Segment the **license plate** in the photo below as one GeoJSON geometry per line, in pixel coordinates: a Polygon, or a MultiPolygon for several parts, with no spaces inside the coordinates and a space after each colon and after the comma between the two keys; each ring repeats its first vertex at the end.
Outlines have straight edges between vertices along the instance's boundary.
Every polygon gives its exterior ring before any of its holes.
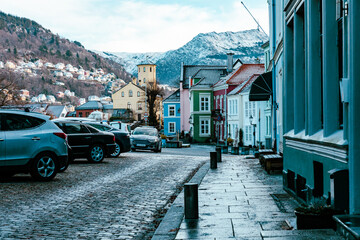
{"type": "Polygon", "coordinates": [[[137,144],[137,146],[142,147],[146,147],[146,145],[144,144],[137,144]]]}

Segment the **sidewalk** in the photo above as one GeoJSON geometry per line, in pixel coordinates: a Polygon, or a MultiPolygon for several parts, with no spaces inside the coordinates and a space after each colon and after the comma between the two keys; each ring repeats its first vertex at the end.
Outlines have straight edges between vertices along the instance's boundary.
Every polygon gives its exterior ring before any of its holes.
{"type": "Polygon", "coordinates": [[[332,230],[296,230],[296,218],[293,210],[298,206],[297,202],[282,189],[282,176],[278,174],[269,175],[261,168],[257,159],[246,159],[246,157],[227,154],[222,154],[222,161],[215,170],[209,169],[209,164],[204,165],[192,181],[201,183],[199,187],[199,220],[185,220],[183,216],[183,191],[178,197],[153,236],[153,240],[166,239],[202,239],[206,240],[239,239],[257,240],[264,239],[268,240],[301,239],[343,239],[332,230]]]}

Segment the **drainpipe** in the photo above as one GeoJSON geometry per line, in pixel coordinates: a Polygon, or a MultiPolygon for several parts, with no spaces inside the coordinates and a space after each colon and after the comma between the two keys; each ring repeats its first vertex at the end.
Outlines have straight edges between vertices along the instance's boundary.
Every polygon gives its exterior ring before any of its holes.
{"type": "Polygon", "coordinates": [[[276,147],[276,152],[278,152],[279,148],[279,141],[277,133],[277,107],[276,96],[277,98],[276,91],[276,80],[275,65],[274,56],[275,58],[276,42],[276,29],[275,18],[276,14],[275,7],[275,0],[272,0],[272,31],[271,35],[272,39],[272,60],[273,64],[272,75],[272,99],[273,127],[273,139],[275,139],[276,147]]]}

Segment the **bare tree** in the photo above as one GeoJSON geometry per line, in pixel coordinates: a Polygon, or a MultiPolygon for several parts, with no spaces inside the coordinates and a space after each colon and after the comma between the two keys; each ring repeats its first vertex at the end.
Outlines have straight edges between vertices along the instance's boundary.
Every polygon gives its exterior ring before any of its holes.
{"type": "Polygon", "coordinates": [[[19,94],[19,90],[16,77],[14,73],[7,71],[1,71],[0,74],[0,106],[15,105],[23,103],[21,99],[19,94]]]}
{"type": "Polygon", "coordinates": [[[147,101],[149,108],[149,125],[152,126],[158,127],[158,123],[159,125],[157,118],[156,113],[160,108],[160,103],[157,101],[158,97],[162,97],[164,94],[164,93],[163,89],[158,86],[158,84],[152,85],[154,84],[149,84],[147,87],[146,93],[147,95],[147,101]]]}

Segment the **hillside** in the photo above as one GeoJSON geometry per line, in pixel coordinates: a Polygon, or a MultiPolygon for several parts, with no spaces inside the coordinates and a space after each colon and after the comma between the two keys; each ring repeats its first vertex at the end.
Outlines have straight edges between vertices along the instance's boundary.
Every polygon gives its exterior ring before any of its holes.
{"type": "MultiPolygon", "coordinates": [[[[50,30],[46,29],[34,21],[24,18],[14,16],[0,12],[0,61],[6,62],[11,61],[18,65],[30,62],[35,62],[40,59],[43,63],[48,62],[55,64],[59,63],[70,64],[79,69],[87,70],[92,72],[101,68],[104,73],[114,73],[116,78],[122,79],[127,82],[131,80],[131,74],[127,73],[122,65],[109,59],[104,58],[93,52],[86,50],[80,42],[75,41],[73,42],[58,35],[53,34],[50,30]]],[[[94,85],[99,85],[98,88],[104,88],[104,84],[80,84],[69,80],[73,84],[68,84],[69,89],[79,94],[79,98],[86,94],[99,94],[99,90],[92,90],[94,85]]],[[[54,77],[51,72],[39,70],[34,74],[25,78],[35,78],[35,82],[42,78],[44,82],[54,82],[62,78],[58,76],[54,77]]],[[[41,84],[34,87],[35,93],[44,91],[50,91],[41,84]]],[[[58,90],[55,85],[53,92],[58,90]]]]}
{"type": "Polygon", "coordinates": [[[225,64],[226,58],[226,54],[230,52],[234,53],[234,59],[240,58],[244,63],[251,63],[257,61],[263,61],[263,51],[260,46],[268,40],[268,36],[258,30],[254,29],[237,32],[224,32],[218,33],[214,32],[198,34],[189,42],[180,48],[162,53],[119,53],[97,52],[103,56],[118,62],[125,66],[126,70],[136,76],[136,65],[141,62],[148,60],[157,64],[157,77],[160,82],[164,84],[170,84],[175,85],[177,80],[179,79],[181,62],[188,64],[225,64]]]}

